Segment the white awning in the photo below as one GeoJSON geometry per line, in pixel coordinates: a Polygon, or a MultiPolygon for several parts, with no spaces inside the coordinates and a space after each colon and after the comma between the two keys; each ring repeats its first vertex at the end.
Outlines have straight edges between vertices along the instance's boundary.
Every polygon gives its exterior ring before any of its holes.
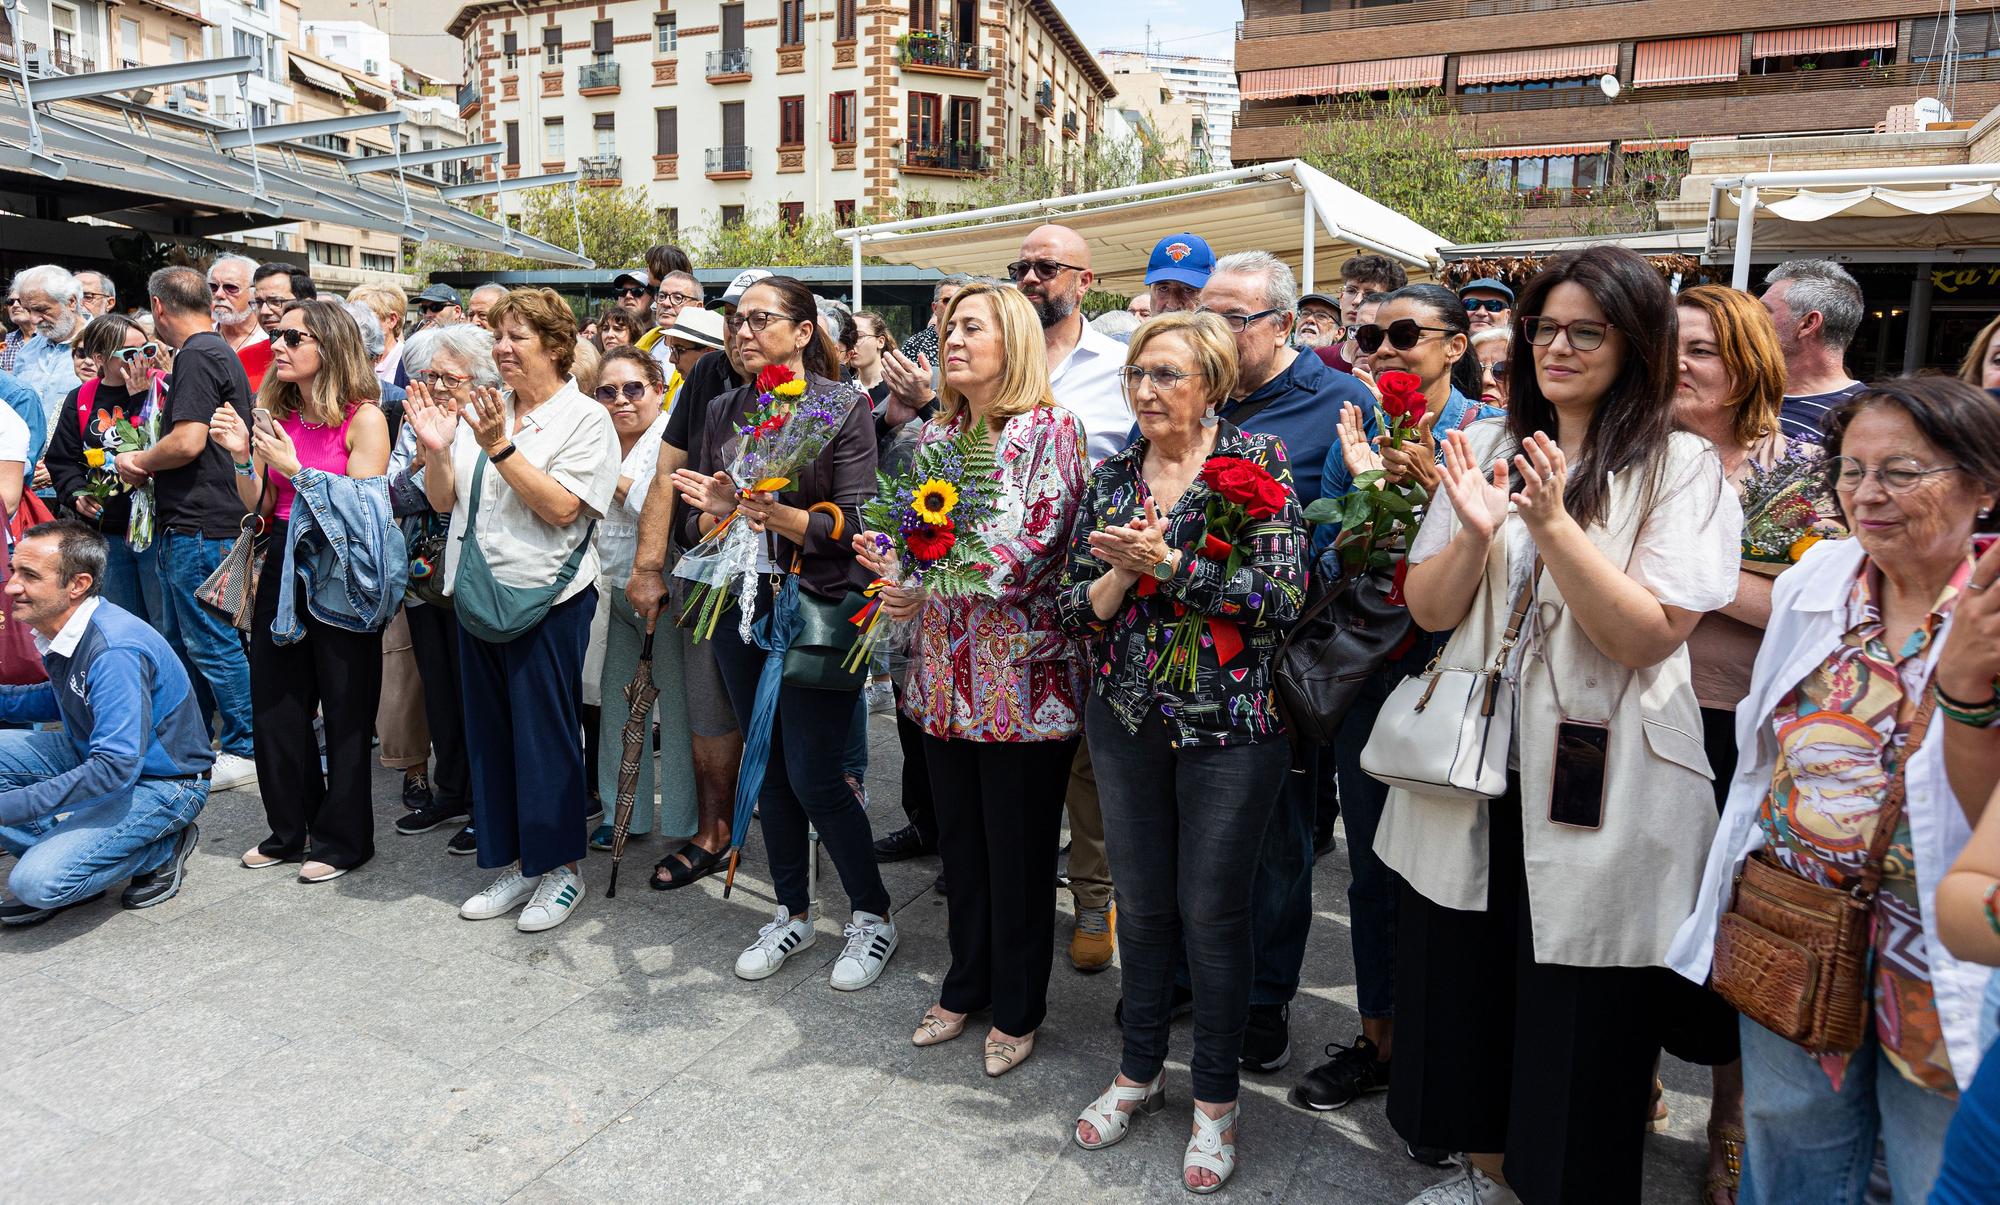
{"type": "Polygon", "coordinates": [[[1340,261],[1360,251],[1387,255],[1405,265],[1413,281],[1431,278],[1445,240],[1416,222],[1299,161],[1291,160],[1139,186],[861,227],[839,236],[858,242],[857,252],[893,263],[983,275],[999,275],[1017,255],[1024,234],[1048,220],[1078,230],[1091,246],[1093,270],[1101,287],[1121,291],[1139,290],[1154,246],[1163,235],[1186,229],[1206,239],[1218,256],[1243,250],[1270,250],[1300,273],[1302,289],[1313,279],[1335,279],[1340,261]],[[1311,263],[1307,264],[1306,233],[1311,232],[1311,263]]]}
{"type": "Polygon", "coordinates": [[[1758,259],[1810,254],[1865,260],[2000,261],[2000,166],[1981,164],[1830,172],[1780,172],[1721,178],[1714,182],[1705,258],[1714,263],[1735,258],[1740,266],[1747,265],[1752,247],[1758,259]]]}
{"type": "Polygon", "coordinates": [[[347,79],[340,71],[327,67],[296,54],[286,56],[290,71],[303,82],[347,99],[354,99],[354,92],[347,79]]]}

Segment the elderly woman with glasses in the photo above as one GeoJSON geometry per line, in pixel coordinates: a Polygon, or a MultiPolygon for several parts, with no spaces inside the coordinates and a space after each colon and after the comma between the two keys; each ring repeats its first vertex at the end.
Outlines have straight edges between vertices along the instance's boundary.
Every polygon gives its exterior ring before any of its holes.
{"type": "Polygon", "coordinates": [[[1122,379],[1141,437],[1097,466],[1086,488],[1057,603],[1063,626],[1094,653],[1085,729],[1096,771],[1108,854],[1115,873],[1123,974],[1123,1057],[1115,1082],[1078,1119],[1073,1140],[1087,1151],[1122,1141],[1135,1114],[1161,1108],[1176,958],[1184,942],[1192,979],[1196,1037],[1191,1062],[1195,1111],[1183,1162],[1184,1184],[1196,1193],[1216,1190],[1234,1171],[1238,1063],[1251,991],[1251,891],[1264,833],[1292,759],[1273,693],[1271,662],[1300,605],[1304,526],[1281,439],[1243,432],[1216,414],[1237,384],[1237,341],[1221,316],[1177,313],[1154,318],[1134,333],[1122,379]],[[1207,514],[1231,474],[1268,477],[1247,517],[1229,539],[1213,534],[1207,514]]]}
{"type": "Polygon", "coordinates": [[[1960,380],[1935,377],[1886,380],[1857,394],[1828,420],[1828,478],[1854,539],[1819,542],[1775,582],[1766,634],[1735,727],[1741,756],[1695,909],[1673,946],[1674,967],[1698,982],[1714,971],[1725,988],[1732,971],[1716,954],[1718,927],[1750,858],[1781,875],[1842,891],[1856,890],[1869,863],[1879,864],[1880,888],[1872,893],[1868,979],[1870,1014],[1858,1050],[1837,1055],[1807,1050],[1746,1017],[1741,1023],[1745,1126],[1748,1136],[1739,1201],[1861,1201],[1879,1139],[1896,1201],[1929,1200],[1960,1091],[1970,1086],[1980,1063],[1979,1012],[1988,969],[1961,962],[1938,941],[1938,888],[1987,808],[1987,798],[1958,796],[1945,762],[1949,726],[1992,724],[2000,712],[1991,681],[1969,698],[1938,667],[1952,655],[1955,615],[1988,581],[1975,576],[1975,556],[2000,494],[2000,401],[1960,380]]]}
{"type": "Polygon", "coordinates": [[[61,506],[105,535],[108,553],[103,594],[119,606],[143,618],[159,614],[160,603],[155,551],[148,540],[142,550],[134,550],[129,539],[133,497],[110,472],[105,437],[117,414],[138,421],[163,370],[159,355],[161,345],[149,339],[139,326],[118,314],[94,319],[77,342],[97,368],[96,378],[70,394],[55,421],[43,459],[61,506]]]}

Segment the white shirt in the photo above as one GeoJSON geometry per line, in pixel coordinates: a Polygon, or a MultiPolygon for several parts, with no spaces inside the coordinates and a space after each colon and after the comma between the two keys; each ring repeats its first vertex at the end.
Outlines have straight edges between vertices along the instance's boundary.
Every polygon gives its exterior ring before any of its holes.
{"type": "MultiPolygon", "coordinates": [[[[9,406],[0,405],[0,462],[17,462],[27,464],[30,432],[24,419],[9,406]]],[[[69,411],[66,405],[59,408],[58,413],[69,411]]]]}
{"type": "Polygon", "coordinates": [[[1077,344],[1063,361],[1050,367],[1050,386],[1055,400],[1080,418],[1087,434],[1087,451],[1092,467],[1127,446],[1135,417],[1124,399],[1118,373],[1124,365],[1128,348],[1084,323],[1077,344]]]}
{"type": "MultiPolygon", "coordinates": [[[[589,519],[602,519],[612,505],[621,464],[616,432],[606,408],[583,395],[572,378],[554,395],[527,416],[512,439],[518,457],[544,471],[582,502],[584,517],[564,528],[545,523],[505,480],[500,469],[489,464],[483,480],[475,535],[493,576],[502,585],[526,588],[548,585],[590,531],[589,519]]],[[[482,451],[468,423],[459,426],[451,451],[457,498],[450,517],[445,589],[453,589],[471,504],[474,474],[482,451]]],[[[555,602],[561,603],[594,585],[601,570],[594,549],[585,548],[576,576],[555,602]]],[[[506,397],[509,430],[514,424],[512,394],[506,397]]]]}
{"type": "Polygon", "coordinates": [[[102,600],[100,596],[91,596],[78,606],[53,640],[46,638],[38,631],[33,632],[33,639],[39,653],[45,657],[52,653],[68,658],[73,656],[94,614],[102,600]]]}
{"type": "Polygon", "coordinates": [[[624,501],[614,501],[598,526],[594,536],[603,579],[621,589],[629,578],[636,553],[640,514],[657,470],[661,439],[667,419],[663,412],[639,438],[618,468],[618,477],[632,481],[624,501]]]}

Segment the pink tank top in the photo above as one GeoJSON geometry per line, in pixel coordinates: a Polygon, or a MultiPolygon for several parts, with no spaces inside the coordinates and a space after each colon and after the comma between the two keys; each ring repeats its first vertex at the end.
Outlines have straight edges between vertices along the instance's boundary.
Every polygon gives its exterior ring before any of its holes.
{"type": "MultiPolygon", "coordinates": [[[[349,406],[346,417],[338,427],[330,427],[307,423],[297,414],[278,420],[278,424],[292,440],[302,467],[317,469],[334,474],[346,475],[348,463],[347,431],[357,406],[349,406]]],[[[291,481],[274,473],[269,480],[276,500],[275,517],[279,520],[289,520],[297,491],[291,481]]]]}

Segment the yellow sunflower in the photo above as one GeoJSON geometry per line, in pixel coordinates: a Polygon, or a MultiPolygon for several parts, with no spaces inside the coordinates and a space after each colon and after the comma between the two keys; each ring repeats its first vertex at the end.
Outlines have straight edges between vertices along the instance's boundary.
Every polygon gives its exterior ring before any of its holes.
{"type": "Polygon", "coordinates": [[[914,490],[913,505],[920,519],[931,525],[942,525],[948,522],[950,513],[960,498],[954,485],[949,482],[934,478],[925,481],[914,490]]]}
{"type": "Polygon", "coordinates": [[[780,398],[797,398],[803,395],[806,389],[806,381],[795,378],[772,389],[773,395],[780,398]]]}

